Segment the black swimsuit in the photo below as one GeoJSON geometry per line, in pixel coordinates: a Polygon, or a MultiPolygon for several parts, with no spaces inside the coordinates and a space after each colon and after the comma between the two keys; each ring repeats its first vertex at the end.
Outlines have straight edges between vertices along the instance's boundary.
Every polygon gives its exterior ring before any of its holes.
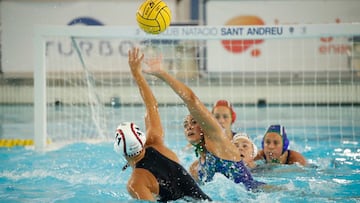
{"type": "Polygon", "coordinates": [[[197,200],[211,200],[200,188],[194,180],[186,170],[179,164],[171,160],[160,153],[152,147],[147,147],[144,158],[136,164],[135,168],[141,168],[145,169],[149,171],[154,175],[157,180],[159,184],[159,201],[164,202],[172,200],[176,200],[185,197],[191,197],[197,200]]]}

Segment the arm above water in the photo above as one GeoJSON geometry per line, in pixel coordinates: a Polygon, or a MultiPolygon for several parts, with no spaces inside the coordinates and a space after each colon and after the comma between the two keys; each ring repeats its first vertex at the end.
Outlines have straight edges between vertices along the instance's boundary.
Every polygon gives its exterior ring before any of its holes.
{"type": "MultiPolygon", "coordinates": [[[[145,62],[149,68],[142,70],[146,73],[153,75],[162,80],[170,86],[179,97],[183,100],[187,107],[190,113],[199,124],[207,137],[204,139],[209,139],[213,140],[224,139],[219,135],[223,134],[222,128],[217,121],[212,115],[211,113],[190,88],[183,83],[178,80],[164,70],[162,68],[162,60],[161,56],[156,58],[150,59],[145,62]]],[[[207,144],[211,144],[208,141],[207,144]]]]}
{"type": "Polygon", "coordinates": [[[129,51],[129,63],[130,69],[134,79],[137,84],[142,98],[146,107],[145,121],[146,127],[147,144],[151,145],[155,143],[163,143],[163,129],[161,123],[160,116],[158,110],[158,104],[154,96],[150,87],[147,82],[142,73],[142,68],[141,64],[142,64],[144,58],[144,54],[140,54],[139,48],[134,48],[129,51]]]}

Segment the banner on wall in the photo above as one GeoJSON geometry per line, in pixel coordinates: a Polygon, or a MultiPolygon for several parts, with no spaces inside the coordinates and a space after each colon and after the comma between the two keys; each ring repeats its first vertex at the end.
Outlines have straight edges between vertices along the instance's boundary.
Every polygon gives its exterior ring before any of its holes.
{"type": "MultiPolygon", "coordinates": [[[[34,44],[33,34],[35,25],[88,26],[94,25],[113,26],[136,26],[136,12],[139,6],[142,1],[126,0],[116,1],[110,0],[98,1],[88,0],[70,1],[56,0],[40,1],[36,0],[32,1],[12,0],[14,1],[1,1],[1,12],[2,34],[1,38],[2,48],[2,72],[33,72],[34,44]]],[[[110,39],[103,42],[92,42],[86,41],[85,46],[90,46],[94,50],[99,50],[105,54],[109,54],[116,58],[122,57],[126,59],[127,53],[124,54],[122,48],[126,49],[126,42],[116,42],[109,47],[110,39]]],[[[70,50],[71,44],[68,40],[60,43],[58,39],[52,39],[47,44],[49,52],[57,52],[57,54],[63,56],[70,55],[75,61],[77,56],[75,52],[70,50]]],[[[166,2],[170,9],[175,12],[176,0],[167,0],[166,2]]],[[[172,18],[176,20],[176,13],[172,11],[172,18]]],[[[126,68],[128,66],[120,66],[116,68],[122,67],[126,68]]]]}
{"type": "MultiPolygon", "coordinates": [[[[209,42],[207,49],[207,71],[212,72],[289,72],[337,71],[345,70],[349,70],[348,59],[351,40],[350,42],[348,38],[333,38],[329,36],[319,38],[278,40],[263,39],[251,40],[226,40],[209,42]]],[[[208,1],[206,5],[206,13],[207,25],[271,25],[304,24],[344,23],[355,22],[360,22],[359,2],[355,0],[307,1],[293,0],[295,1],[225,1],[208,1]]]]}

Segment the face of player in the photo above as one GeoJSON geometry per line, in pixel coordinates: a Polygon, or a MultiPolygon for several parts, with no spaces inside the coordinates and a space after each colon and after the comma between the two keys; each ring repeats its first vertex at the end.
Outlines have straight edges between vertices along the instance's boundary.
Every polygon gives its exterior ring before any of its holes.
{"type": "Polygon", "coordinates": [[[191,115],[188,115],[184,120],[183,127],[184,125],[184,134],[188,142],[192,144],[198,144],[203,138],[203,133],[199,124],[196,120],[195,121],[191,115]]]}
{"type": "Polygon", "coordinates": [[[253,146],[251,142],[247,139],[241,138],[239,138],[232,142],[234,143],[234,144],[238,149],[240,153],[240,155],[244,161],[245,163],[249,163],[249,162],[253,161],[253,146]]]}
{"type": "Polygon", "coordinates": [[[272,160],[279,159],[282,154],[283,143],[282,138],[280,135],[274,132],[270,132],[265,135],[264,142],[264,152],[267,159],[267,160],[271,162],[272,160]]]}
{"type": "Polygon", "coordinates": [[[228,131],[231,131],[232,120],[231,111],[228,107],[224,106],[218,106],[214,108],[213,113],[214,116],[218,121],[223,128],[228,131]]]}

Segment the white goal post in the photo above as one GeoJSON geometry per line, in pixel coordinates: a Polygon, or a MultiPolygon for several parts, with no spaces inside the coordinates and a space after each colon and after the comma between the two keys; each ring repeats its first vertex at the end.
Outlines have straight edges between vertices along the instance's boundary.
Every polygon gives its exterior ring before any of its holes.
{"type": "MultiPolygon", "coordinates": [[[[335,97],[325,96],[327,103],[350,103],[351,105],[360,103],[360,92],[358,75],[360,68],[356,64],[360,60],[353,52],[356,48],[351,40],[356,36],[360,36],[360,24],[306,24],[284,25],[246,26],[171,26],[163,33],[159,35],[146,34],[137,27],[91,26],[36,26],[34,30],[34,141],[36,150],[45,150],[47,143],[47,105],[54,102],[53,98],[49,100],[47,89],[48,84],[47,71],[48,66],[47,57],[52,57],[49,51],[49,47],[60,49],[59,45],[48,40],[55,37],[74,39],[109,39],[110,43],[99,40],[97,50],[101,50],[103,55],[114,50],[127,54],[126,48],[136,45],[138,41],[149,41],[155,43],[166,41],[165,44],[175,41],[185,41],[189,43],[200,41],[206,42],[194,45],[206,48],[206,52],[199,52],[196,56],[196,67],[199,71],[198,77],[205,78],[203,83],[211,84],[205,87],[194,87],[204,103],[212,103],[216,97],[205,98],[202,94],[212,95],[212,92],[217,92],[224,97],[229,97],[221,87],[230,87],[232,92],[246,89],[250,96],[248,100],[235,96],[231,99],[236,103],[263,102],[258,96],[250,97],[259,83],[269,95],[264,100],[268,102],[275,98],[274,94],[279,90],[278,86],[272,88],[272,84],[277,82],[284,87],[282,91],[288,99],[282,101],[287,104],[292,104],[298,101],[304,105],[321,103],[321,95],[316,95],[333,88],[340,88],[334,92],[341,94],[335,97]],[[321,66],[318,56],[314,53],[308,58],[298,56],[307,54],[308,50],[305,41],[290,41],[292,40],[303,39],[311,41],[320,38],[342,38],[341,42],[350,43],[350,48],[342,51],[349,51],[348,71],[335,71],[337,63],[345,63],[343,58],[327,56],[325,63],[329,71],[321,66]],[[218,51],[219,41],[263,40],[269,40],[268,44],[260,44],[253,43],[252,46],[261,46],[265,56],[263,60],[248,60],[244,57],[224,59],[224,55],[218,51]],[[267,55],[266,51],[278,52],[284,48],[289,50],[286,57],[278,58],[267,55]],[[304,84],[318,86],[317,93],[306,94],[304,84]],[[332,74],[338,80],[345,81],[333,86],[326,85],[332,74]],[[300,76],[302,85],[299,89],[296,85],[295,78],[300,76]],[[288,45],[279,44],[276,40],[289,40],[288,45]],[[127,43],[119,45],[117,39],[126,40],[127,43]],[[289,73],[288,68],[290,64],[296,71],[289,73]],[[312,71],[310,65],[316,67],[318,71],[312,71]],[[221,65],[228,67],[222,72],[221,65]],[[113,39],[116,45],[110,45],[113,39]],[[274,70],[273,64],[279,64],[274,70]],[[328,102],[329,99],[334,101],[328,102]]],[[[104,73],[94,72],[86,76],[88,85],[96,85],[97,81],[92,81],[92,74],[100,74],[100,78],[115,74],[113,68],[121,67],[120,72],[126,72],[126,60],[119,63],[107,60],[101,61],[95,55],[92,59],[86,51],[90,49],[90,44],[73,42],[73,46],[79,46],[83,52],[69,63],[64,62],[63,67],[67,69],[63,72],[58,69],[52,72],[66,76],[73,74],[78,74],[87,67],[74,70],[75,64],[87,63],[82,66],[100,66],[99,63],[104,62],[109,64],[104,65],[104,73]],[[87,57],[85,62],[80,62],[83,57],[87,57]]],[[[190,76],[188,80],[186,76],[178,75],[187,82],[195,85],[200,81],[190,76]]],[[[178,103],[177,99],[161,97],[158,102],[169,103],[178,103]]],[[[126,103],[139,103],[138,99],[130,98],[120,101],[126,103]]],[[[334,49],[344,49],[344,47],[329,47],[324,47],[325,52],[334,49]]],[[[54,63],[63,63],[62,58],[54,58],[54,63]]],[[[111,79],[113,83],[109,84],[103,81],[102,86],[107,87],[116,82],[111,79]]],[[[254,50],[251,54],[255,57],[261,52],[254,50]]],[[[131,91],[119,86],[127,94],[131,91]]],[[[169,59],[168,63],[175,63],[176,60],[169,59]]],[[[66,98],[58,101],[66,103],[66,98]]],[[[129,80],[128,76],[124,76],[124,80],[129,80]]],[[[70,89],[81,87],[74,85],[70,89]]],[[[73,104],[81,101],[69,101],[73,104]]],[[[53,85],[62,82],[57,80],[53,85]]],[[[104,101],[111,101],[108,97],[104,101]]],[[[275,99],[273,103],[280,103],[275,99]]],[[[183,57],[187,57],[185,52],[183,57]]]]}

